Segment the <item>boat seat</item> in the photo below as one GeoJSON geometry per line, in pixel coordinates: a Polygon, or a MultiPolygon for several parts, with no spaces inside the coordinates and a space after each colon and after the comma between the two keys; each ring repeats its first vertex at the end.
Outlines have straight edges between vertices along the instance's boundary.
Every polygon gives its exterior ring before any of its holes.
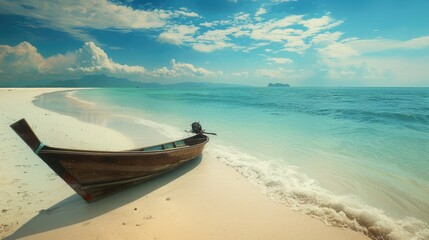
{"type": "Polygon", "coordinates": [[[186,145],[185,141],[182,140],[180,141],[173,142],[175,143],[176,147],[181,147],[186,146],[186,145]]]}
{"type": "Polygon", "coordinates": [[[170,149],[175,148],[175,145],[172,143],[168,143],[163,145],[164,149],[170,149]]]}
{"type": "Polygon", "coordinates": [[[162,145],[158,145],[160,146],[156,146],[145,148],[143,150],[144,152],[153,151],[162,150],[164,149],[162,145]]]}

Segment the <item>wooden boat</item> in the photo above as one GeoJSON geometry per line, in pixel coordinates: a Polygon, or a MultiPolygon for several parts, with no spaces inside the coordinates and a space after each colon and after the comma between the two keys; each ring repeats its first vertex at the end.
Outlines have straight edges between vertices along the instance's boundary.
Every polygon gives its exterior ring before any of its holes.
{"type": "Polygon", "coordinates": [[[118,191],[148,180],[170,171],[187,162],[200,156],[205,145],[209,140],[201,128],[199,132],[193,132],[198,134],[191,137],[171,142],[143,148],[115,152],[107,151],[95,151],[66,149],[47,146],[40,141],[29,126],[25,119],[21,119],[10,126],[32,150],[60,177],[87,202],[91,202],[118,191]]]}

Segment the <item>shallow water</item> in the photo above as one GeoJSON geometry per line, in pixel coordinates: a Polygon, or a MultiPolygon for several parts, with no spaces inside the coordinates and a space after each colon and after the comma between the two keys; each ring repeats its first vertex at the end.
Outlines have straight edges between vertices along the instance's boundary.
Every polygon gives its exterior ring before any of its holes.
{"type": "MultiPolygon", "coordinates": [[[[167,139],[181,136],[193,121],[200,121],[205,130],[219,133],[208,146],[207,150],[248,178],[274,200],[285,203],[297,210],[317,217],[332,225],[347,226],[375,238],[386,239],[429,239],[429,139],[429,88],[229,88],[217,89],[209,88],[204,89],[109,89],[79,90],[72,95],[83,100],[96,103],[90,111],[104,112],[104,124],[114,116],[121,119],[107,125],[129,134],[139,141],[138,125],[150,126],[158,129],[167,139]]],[[[53,93],[41,96],[35,103],[43,107],[75,116],[87,121],[95,121],[91,114],[81,112],[83,107],[64,100],[64,93],[53,93]]],[[[100,113],[96,121],[100,124],[100,113]]]]}

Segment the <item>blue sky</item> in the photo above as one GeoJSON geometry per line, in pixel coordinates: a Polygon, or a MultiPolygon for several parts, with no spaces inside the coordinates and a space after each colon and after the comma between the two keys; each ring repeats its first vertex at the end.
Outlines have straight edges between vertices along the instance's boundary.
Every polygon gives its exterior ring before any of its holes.
{"type": "Polygon", "coordinates": [[[271,82],[282,82],[297,86],[429,86],[429,0],[350,0],[344,1],[324,0],[217,0],[207,1],[197,0],[183,1],[161,0],[146,1],[130,0],[123,1],[83,0],[48,1],[40,0],[25,1],[21,0],[10,1],[0,0],[0,81],[12,82],[78,78],[85,75],[102,74],[147,82],[171,83],[185,81],[232,83],[263,86],[271,82]]]}

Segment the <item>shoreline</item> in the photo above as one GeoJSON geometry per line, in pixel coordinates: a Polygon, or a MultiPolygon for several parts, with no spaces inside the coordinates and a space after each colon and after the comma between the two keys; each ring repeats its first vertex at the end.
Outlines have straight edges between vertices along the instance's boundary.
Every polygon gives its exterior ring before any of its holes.
{"type": "Polygon", "coordinates": [[[1,131],[1,140],[2,149],[11,149],[11,152],[4,150],[0,159],[2,175],[0,189],[2,199],[7,199],[2,205],[2,209],[6,209],[1,221],[0,237],[42,239],[56,239],[63,235],[73,238],[132,239],[204,239],[208,238],[223,239],[368,239],[366,236],[348,229],[326,226],[323,222],[292,210],[286,206],[272,201],[232,168],[225,165],[205,150],[202,160],[154,180],[137,186],[88,205],[82,200],[36,156],[19,139],[8,126],[22,117],[26,117],[38,136],[48,144],[76,148],[105,149],[114,146],[113,150],[125,149],[135,147],[135,143],[122,134],[109,128],[87,123],[74,118],[36,107],[31,101],[37,96],[44,93],[70,89],[0,89],[1,131]],[[15,101],[13,106],[7,103],[11,98],[15,101]],[[19,199],[12,204],[8,199],[19,199]],[[111,139],[101,143],[99,139],[111,139]]]}
{"type": "MultiPolygon", "coordinates": [[[[159,124],[148,120],[149,124],[139,124],[140,119],[121,113],[121,109],[110,109],[111,106],[83,100],[75,96],[76,89],[68,90],[49,93],[45,94],[54,94],[59,96],[45,98],[43,94],[36,97],[32,102],[35,106],[77,119],[83,122],[104,127],[120,133],[135,144],[133,148],[151,145],[159,143],[163,143],[174,140],[177,137],[165,136],[165,134],[159,134],[159,124]],[[51,100],[59,98],[61,100],[51,100]]],[[[123,149],[115,149],[118,150],[125,150],[123,149]]]]}

